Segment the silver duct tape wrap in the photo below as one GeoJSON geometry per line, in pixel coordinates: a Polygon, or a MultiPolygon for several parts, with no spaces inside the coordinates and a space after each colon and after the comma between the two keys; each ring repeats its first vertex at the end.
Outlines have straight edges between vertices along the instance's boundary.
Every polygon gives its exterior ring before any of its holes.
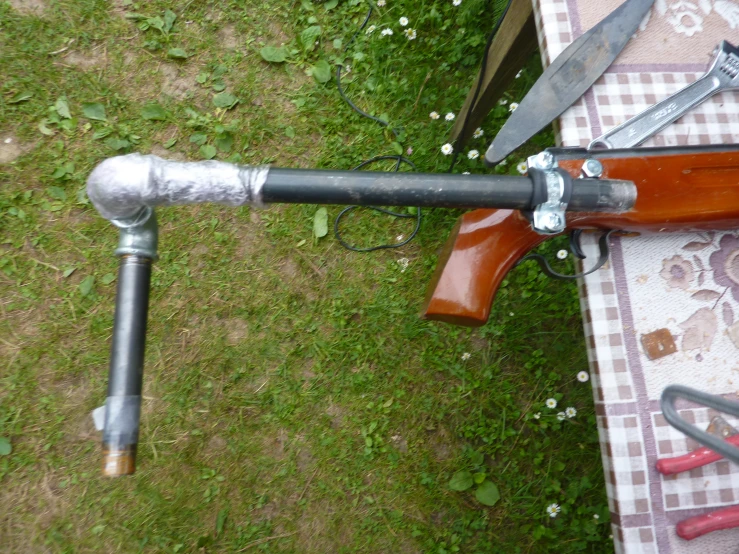
{"type": "Polygon", "coordinates": [[[135,445],[138,441],[141,403],[141,396],[111,396],[107,398],[105,406],[105,415],[103,431],[103,442],[111,444],[135,445]]]}
{"type": "Polygon", "coordinates": [[[102,216],[110,220],[126,220],[139,214],[143,208],[170,205],[211,202],[234,206],[249,205],[262,208],[262,191],[269,170],[268,166],[239,166],[218,161],[184,162],[168,161],[153,155],[130,154],[107,159],[95,167],[87,181],[87,194],[102,216]]]}

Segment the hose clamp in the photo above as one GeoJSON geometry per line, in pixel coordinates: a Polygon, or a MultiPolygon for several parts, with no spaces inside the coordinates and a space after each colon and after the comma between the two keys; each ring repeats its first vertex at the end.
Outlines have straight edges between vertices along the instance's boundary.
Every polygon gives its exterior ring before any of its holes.
{"type": "Polygon", "coordinates": [[[539,234],[552,235],[564,232],[566,225],[565,213],[572,194],[572,180],[568,173],[559,168],[556,160],[552,153],[545,151],[535,156],[529,157],[527,161],[528,174],[533,184],[532,211],[532,227],[539,234]]]}

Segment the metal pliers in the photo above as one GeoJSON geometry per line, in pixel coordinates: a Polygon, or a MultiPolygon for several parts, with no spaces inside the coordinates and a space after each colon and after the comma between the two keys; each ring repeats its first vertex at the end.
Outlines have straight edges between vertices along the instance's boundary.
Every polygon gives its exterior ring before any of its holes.
{"type": "MultiPolygon", "coordinates": [[[[739,432],[719,416],[713,418],[706,433],[695,428],[685,429],[689,424],[681,419],[674,407],[674,402],[677,397],[687,398],[695,402],[720,409],[725,412],[735,413],[737,404],[684,387],[672,386],[665,389],[662,399],[663,414],[669,423],[704,444],[709,443],[714,447],[718,441],[721,448],[714,449],[733,454],[739,446],[739,432]],[[717,399],[721,401],[717,407],[716,403],[717,399]],[[734,404],[730,408],[727,404],[734,404]]],[[[687,541],[714,531],[739,527],[739,504],[683,520],[676,525],[676,534],[687,541]]],[[[735,461],[735,455],[726,456],[722,453],[717,453],[712,449],[705,446],[682,456],[659,459],[656,464],[656,469],[664,475],[671,475],[703,466],[725,458],[735,461]]]]}

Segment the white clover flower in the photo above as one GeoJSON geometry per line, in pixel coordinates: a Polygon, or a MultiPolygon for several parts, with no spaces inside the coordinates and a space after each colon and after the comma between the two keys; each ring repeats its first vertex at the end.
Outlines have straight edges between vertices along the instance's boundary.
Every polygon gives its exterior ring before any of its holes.
{"type": "Polygon", "coordinates": [[[599,515],[597,514],[593,514],[593,518],[596,520],[600,519],[599,518],[599,515]]]}
{"type": "Polygon", "coordinates": [[[451,144],[449,143],[445,143],[441,148],[441,152],[445,155],[449,155],[453,152],[453,148],[451,144]]]}
{"type": "Polygon", "coordinates": [[[587,382],[589,379],[589,373],[585,371],[582,371],[578,372],[577,377],[578,381],[583,382],[587,382]]]}
{"type": "Polygon", "coordinates": [[[404,239],[404,235],[401,234],[396,237],[396,241],[398,242],[402,242],[404,239]]]}
{"type": "Polygon", "coordinates": [[[401,273],[405,272],[406,271],[408,267],[410,262],[408,258],[402,258],[397,260],[397,263],[400,265],[401,269],[401,273]]]}
{"type": "Polygon", "coordinates": [[[371,34],[376,30],[376,26],[375,25],[371,25],[367,28],[366,33],[367,35],[371,34]]]}
{"type": "Polygon", "coordinates": [[[561,421],[565,420],[566,416],[565,412],[558,412],[557,417],[558,420],[561,421]]]}
{"type": "Polygon", "coordinates": [[[539,420],[541,416],[541,414],[542,413],[538,412],[534,414],[533,413],[533,418],[539,420]]]}
{"type": "Polygon", "coordinates": [[[413,154],[413,148],[409,146],[406,151],[406,154],[409,156],[413,154]]]}
{"type": "Polygon", "coordinates": [[[473,138],[479,138],[483,136],[484,135],[484,131],[480,128],[478,128],[474,131],[473,136],[473,138]]]}
{"type": "Polygon", "coordinates": [[[557,400],[553,398],[548,398],[545,403],[547,408],[553,409],[557,407],[557,400]]]}
{"type": "Polygon", "coordinates": [[[509,316],[512,317],[514,317],[514,313],[513,312],[509,312],[509,316]]]}
{"type": "Polygon", "coordinates": [[[563,260],[567,258],[568,254],[566,250],[562,249],[563,250],[559,250],[556,255],[558,259],[563,260]]]}
{"type": "Polygon", "coordinates": [[[477,159],[479,156],[479,151],[474,149],[472,150],[470,150],[468,154],[468,158],[471,160],[477,159]]]}
{"type": "Polygon", "coordinates": [[[577,410],[573,407],[567,407],[565,411],[565,415],[569,418],[574,418],[577,414],[577,410]]]}
{"type": "Polygon", "coordinates": [[[551,503],[546,509],[546,510],[550,517],[555,518],[561,510],[560,506],[555,503],[551,503]]]}
{"type": "Polygon", "coordinates": [[[416,30],[411,28],[404,30],[404,34],[405,34],[408,40],[412,40],[416,39],[417,35],[416,30]]]}
{"type": "Polygon", "coordinates": [[[453,6],[457,6],[461,5],[462,1],[463,0],[453,0],[452,2],[453,6]]]}
{"type": "Polygon", "coordinates": [[[470,175],[470,172],[468,171],[466,171],[461,174],[465,175],[470,175]]]}
{"type": "Polygon", "coordinates": [[[438,112],[434,111],[432,111],[429,115],[429,117],[433,120],[437,120],[440,118],[440,114],[438,112]]]}
{"type": "Polygon", "coordinates": [[[376,5],[379,7],[384,7],[386,4],[386,0],[377,0],[376,5]]]}
{"type": "Polygon", "coordinates": [[[521,174],[525,174],[527,171],[527,166],[526,162],[520,162],[516,167],[518,172],[521,174]]]}
{"type": "Polygon", "coordinates": [[[445,120],[448,121],[453,121],[455,118],[455,114],[451,112],[450,112],[445,115],[445,120]]]}
{"type": "Polygon", "coordinates": [[[393,35],[393,33],[392,29],[388,28],[386,28],[381,31],[381,35],[384,36],[388,36],[393,35]]]}
{"type": "Polygon", "coordinates": [[[406,27],[407,26],[409,22],[408,18],[404,17],[402,17],[399,19],[399,23],[402,27],[406,27]]]}
{"type": "Polygon", "coordinates": [[[502,99],[498,101],[498,104],[502,106],[504,106],[509,102],[505,99],[502,99]]]}
{"type": "Polygon", "coordinates": [[[517,79],[521,77],[523,70],[524,69],[520,70],[519,71],[516,75],[515,78],[517,79]]]}
{"type": "Polygon", "coordinates": [[[470,359],[471,355],[469,352],[464,352],[461,357],[462,360],[465,361],[469,359],[470,359]]]}
{"type": "Polygon", "coordinates": [[[515,102],[511,102],[509,106],[509,110],[511,113],[515,111],[518,108],[519,104],[515,102]]]}
{"type": "Polygon", "coordinates": [[[345,73],[348,74],[351,72],[351,66],[347,64],[343,68],[345,73]]]}

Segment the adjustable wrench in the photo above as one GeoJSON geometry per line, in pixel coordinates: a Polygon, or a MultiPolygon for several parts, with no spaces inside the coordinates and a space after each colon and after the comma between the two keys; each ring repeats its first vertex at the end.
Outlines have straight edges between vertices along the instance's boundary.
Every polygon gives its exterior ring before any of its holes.
{"type": "Polygon", "coordinates": [[[739,88],[739,49],[723,40],[718,49],[716,57],[706,74],[693,83],[597,138],[592,141],[588,148],[602,148],[613,149],[633,147],[643,142],[710,97],[721,91],[739,88]]]}

